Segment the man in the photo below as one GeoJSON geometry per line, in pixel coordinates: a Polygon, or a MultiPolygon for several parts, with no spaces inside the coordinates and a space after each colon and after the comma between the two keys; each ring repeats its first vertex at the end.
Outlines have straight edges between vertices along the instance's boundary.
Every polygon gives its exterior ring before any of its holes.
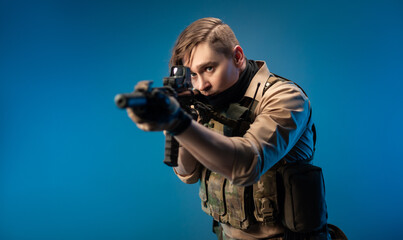
{"type": "Polygon", "coordinates": [[[173,170],[184,183],[195,183],[200,181],[200,196],[202,200],[202,209],[214,218],[216,224],[215,231],[219,239],[283,239],[285,228],[280,217],[275,178],[273,174],[281,164],[311,160],[314,152],[314,145],[310,103],[304,92],[292,82],[276,76],[269,71],[265,62],[247,60],[242,48],[231,29],[218,18],[204,18],[196,21],[187,27],[179,36],[173,50],[170,65],[183,65],[191,69],[192,86],[206,96],[210,105],[224,115],[237,119],[249,119],[247,132],[231,128],[213,119],[205,126],[190,118],[180,107],[175,99],[169,98],[169,109],[160,115],[159,122],[137,114],[135,110],[128,109],[128,116],[144,131],[159,131],[166,130],[168,134],[172,134],[180,144],[178,166],[173,170]]]}

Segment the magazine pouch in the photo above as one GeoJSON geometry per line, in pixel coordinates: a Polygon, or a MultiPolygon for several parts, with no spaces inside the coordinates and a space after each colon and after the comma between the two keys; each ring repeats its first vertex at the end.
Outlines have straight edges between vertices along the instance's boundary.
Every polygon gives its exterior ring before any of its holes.
{"type": "Polygon", "coordinates": [[[279,202],[285,205],[279,207],[282,209],[284,225],[290,230],[294,232],[312,232],[322,229],[327,223],[327,208],[325,200],[325,191],[323,175],[321,168],[307,163],[288,163],[278,169],[280,177],[278,179],[279,185],[278,187],[280,198],[283,198],[279,202]]]}

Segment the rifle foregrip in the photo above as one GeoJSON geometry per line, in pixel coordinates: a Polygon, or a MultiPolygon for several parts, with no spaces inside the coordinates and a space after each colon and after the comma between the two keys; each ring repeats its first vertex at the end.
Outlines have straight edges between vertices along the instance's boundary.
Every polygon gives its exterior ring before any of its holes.
{"type": "Polygon", "coordinates": [[[171,135],[170,134],[166,134],[165,139],[165,158],[163,162],[167,165],[171,167],[175,167],[178,166],[177,162],[178,160],[179,144],[175,138],[171,135]]]}

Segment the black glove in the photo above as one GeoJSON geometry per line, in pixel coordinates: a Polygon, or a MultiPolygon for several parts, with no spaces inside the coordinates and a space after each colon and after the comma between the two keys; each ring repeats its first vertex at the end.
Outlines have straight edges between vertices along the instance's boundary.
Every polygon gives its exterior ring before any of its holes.
{"type": "MultiPolygon", "coordinates": [[[[173,97],[166,94],[158,89],[153,89],[147,99],[147,104],[143,107],[127,108],[127,111],[130,118],[136,123],[137,127],[145,131],[161,131],[165,130],[172,135],[177,135],[183,132],[191,123],[191,118],[180,106],[177,100],[173,97]]],[[[146,87],[143,82],[140,82],[136,85],[135,90],[141,90],[146,87]]]]}

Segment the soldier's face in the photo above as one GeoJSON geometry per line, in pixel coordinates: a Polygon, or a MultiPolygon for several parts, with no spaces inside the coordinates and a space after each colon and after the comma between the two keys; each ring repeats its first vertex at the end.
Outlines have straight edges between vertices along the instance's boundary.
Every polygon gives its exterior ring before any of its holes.
{"type": "Polygon", "coordinates": [[[212,49],[208,43],[201,43],[194,48],[190,59],[184,58],[183,61],[186,66],[190,68],[193,87],[201,91],[201,93],[207,96],[215,95],[224,91],[236,83],[239,78],[240,73],[242,69],[242,64],[239,64],[238,58],[239,56],[238,52],[239,48],[243,59],[243,52],[239,45],[234,50],[234,57],[229,58],[222,53],[217,52],[213,49],[212,49]]]}

